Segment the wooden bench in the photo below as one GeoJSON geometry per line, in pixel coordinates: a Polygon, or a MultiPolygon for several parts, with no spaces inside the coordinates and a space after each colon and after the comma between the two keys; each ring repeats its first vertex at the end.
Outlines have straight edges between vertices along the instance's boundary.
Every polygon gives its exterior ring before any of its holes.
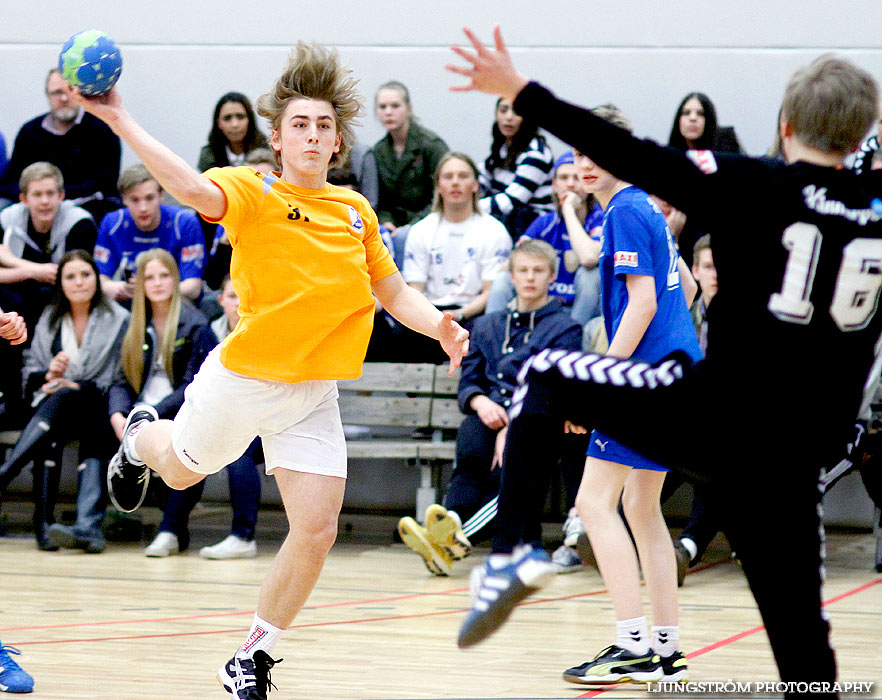
{"type": "Polygon", "coordinates": [[[460,371],[448,378],[446,365],[395,363],[365,363],[361,379],[338,382],[340,397],[339,403],[343,422],[347,427],[347,450],[349,459],[403,459],[420,468],[420,480],[416,495],[416,512],[419,520],[430,504],[437,502],[443,464],[452,462],[455,457],[455,433],[464,417],[459,409],[456,397],[460,371]],[[350,426],[362,426],[362,430],[353,430],[350,426]]]}

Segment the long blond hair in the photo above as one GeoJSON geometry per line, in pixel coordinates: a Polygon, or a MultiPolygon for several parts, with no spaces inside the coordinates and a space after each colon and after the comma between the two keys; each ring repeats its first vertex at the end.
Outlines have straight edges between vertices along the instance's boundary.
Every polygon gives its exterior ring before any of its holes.
{"type": "Polygon", "coordinates": [[[160,248],[153,248],[139,254],[136,259],[136,273],[129,326],[121,347],[121,366],[126,377],[130,384],[136,391],[140,391],[144,378],[144,348],[148,321],[152,318],[152,310],[145,296],[144,271],[149,262],[157,259],[172,275],[174,283],[168,316],[162,337],[158,341],[158,347],[154,348],[154,353],[160,352],[165,370],[171,380],[173,376],[173,355],[181,306],[181,298],[179,289],[180,275],[176,262],[169,252],[160,248]]]}

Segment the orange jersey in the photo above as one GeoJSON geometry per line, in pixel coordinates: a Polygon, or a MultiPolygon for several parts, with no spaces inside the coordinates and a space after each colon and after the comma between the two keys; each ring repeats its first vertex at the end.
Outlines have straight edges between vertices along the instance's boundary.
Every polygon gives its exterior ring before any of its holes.
{"type": "Polygon", "coordinates": [[[247,166],[208,169],[205,175],[222,189],[226,197],[226,211],[221,219],[232,246],[231,280],[240,301],[238,325],[222,344],[221,361],[228,370],[254,378],[286,382],[353,379],[359,377],[373,323],[374,310],[371,283],[394,273],[397,269],[379,234],[376,215],[362,195],[330,184],[319,190],[299,187],[247,166]]]}

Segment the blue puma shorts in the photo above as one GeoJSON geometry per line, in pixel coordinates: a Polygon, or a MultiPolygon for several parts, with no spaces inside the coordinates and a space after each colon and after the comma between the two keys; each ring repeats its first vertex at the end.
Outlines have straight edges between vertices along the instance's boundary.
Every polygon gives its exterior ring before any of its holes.
{"type": "Polygon", "coordinates": [[[669,469],[656,461],[649,459],[600,431],[594,430],[591,435],[591,440],[587,452],[587,456],[628,466],[637,469],[668,472],[669,469]]]}

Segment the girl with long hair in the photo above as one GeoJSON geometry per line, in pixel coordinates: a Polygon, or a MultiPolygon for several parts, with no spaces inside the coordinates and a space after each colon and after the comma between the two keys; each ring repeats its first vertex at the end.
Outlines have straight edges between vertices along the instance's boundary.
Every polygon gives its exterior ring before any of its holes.
{"type": "MultiPolygon", "coordinates": [[[[194,377],[196,369],[190,362],[199,332],[207,323],[206,317],[180,295],[178,269],[174,258],[164,249],[154,248],[139,254],[136,263],[131,319],[122,347],[119,371],[110,392],[110,424],[121,441],[127,414],[136,403],[145,403],[154,407],[160,417],[173,418],[184,401],[184,390],[194,377]]],[[[170,491],[165,504],[164,517],[157,536],[144,552],[148,556],[167,556],[184,550],[188,547],[187,516],[201,496],[203,487],[201,483],[184,491],[170,491]]]]}
{"type": "Polygon", "coordinates": [[[510,101],[500,98],[496,102],[495,119],[491,130],[492,140],[490,153],[484,162],[481,184],[486,196],[481,202],[482,210],[496,216],[505,226],[516,242],[536,216],[554,210],[551,186],[552,179],[553,153],[533,121],[523,118],[515,112],[510,101]]]}
{"type": "Polygon", "coordinates": [[[255,112],[248,97],[238,92],[228,92],[219,99],[215,106],[207,144],[201,148],[197,167],[201,172],[216,166],[243,165],[247,154],[257,148],[267,146],[267,137],[257,128],[255,112]]]}

